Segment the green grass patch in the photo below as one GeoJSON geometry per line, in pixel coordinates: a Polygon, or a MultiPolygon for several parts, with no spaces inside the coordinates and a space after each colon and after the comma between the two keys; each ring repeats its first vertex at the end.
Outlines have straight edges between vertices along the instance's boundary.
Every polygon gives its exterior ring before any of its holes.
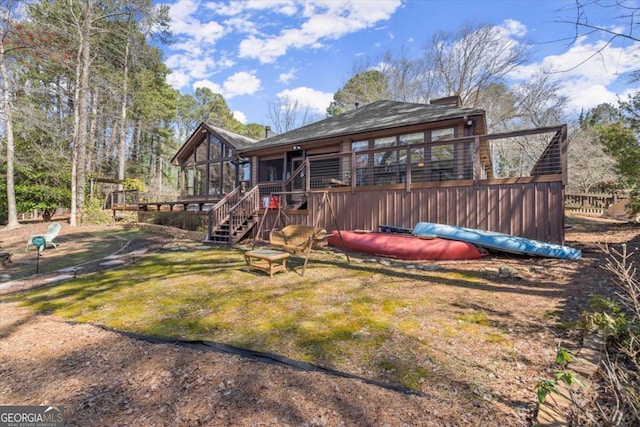
{"type": "MultiPolygon", "coordinates": [[[[314,253],[307,266],[305,277],[301,276],[303,258],[292,256],[289,263],[292,269],[271,278],[261,273],[247,271],[242,251],[238,249],[194,249],[185,251],[162,251],[141,257],[135,264],[91,275],[82,275],[68,282],[43,287],[0,299],[19,302],[37,312],[54,314],[69,320],[98,324],[121,330],[154,336],[215,341],[243,348],[269,352],[414,389],[428,389],[428,382],[433,373],[431,360],[447,361],[437,369],[438,377],[451,377],[453,381],[465,381],[459,376],[477,363],[451,356],[455,348],[470,342],[481,341],[483,354],[497,358],[503,353],[506,340],[497,326],[492,326],[485,312],[479,310],[455,316],[459,306],[469,306],[466,293],[477,279],[475,275],[443,271],[430,271],[368,263],[349,263],[332,253],[314,253]],[[464,283],[465,293],[456,292],[456,283],[464,283]]],[[[138,230],[104,234],[103,256],[112,241],[121,242],[141,235],[138,230]]],[[[103,248],[92,241],[83,248],[96,256],[94,248],[103,248]]]]}
{"type": "Polygon", "coordinates": [[[490,322],[485,312],[473,312],[471,313],[458,316],[458,321],[461,323],[474,324],[482,326],[489,326],[490,322]]]}

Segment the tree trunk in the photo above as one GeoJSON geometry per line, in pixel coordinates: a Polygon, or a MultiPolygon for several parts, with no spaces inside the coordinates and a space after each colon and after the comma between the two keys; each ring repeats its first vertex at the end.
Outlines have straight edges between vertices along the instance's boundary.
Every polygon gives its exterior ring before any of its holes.
{"type": "Polygon", "coordinates": [[[90,60],[90,39],[92,15],[92,0],[88,0],[84,2],[86,7],[84,19],[78,28],[79,34],[78,64],[76,68],[76,84],[74,114],[74,130],[75,134],[73,151],[71,209],[70,226],[76,226],[78,222],[78,214],[82,215],[84,210],[85,172],[86,149],[87,143],[87,125],[90,60]]]}
{"type": "Polygon", "coordinates": [[[6,159],[7,163],[6,184],[8,211],[8,219],[7,228],[14,228],[18,226],[16,201],[14,183],[14,169],[15,155],[14,151],[15,145],[14,141],[12,115],[9,88],[9,82],[6,64],[5,48],[3,38],[0,36],[0,78],[2,78],[3,98],[3,109],[5,124],[6,138],[7,144],[6,148],[7,152],[6,159]]]}
{"type": "Polygon", "coordinates": [[[98,114],[97,107],[99,100],[98,90],[91,90],[91,114],[89,120],[88,143],[87,152],[88,150],[86,172],[91,175],[98,170],[99,164],[97,160],[97,140],[98,114]]]}
{"type": "Polygon", "coordinates": [[[80,214],[80,218],[82,223],[85,209],[86,171],[86,156],[88,141],[88,133],[87,129],[89,110],[89,96],[90,66],[91,62],[90,51],[90,41],[93,6],[92,0],[87,0],[87,10],[83,28],[84,38],[83,36],[82,65],[82,74],[81,87],[79,101],[79,123],[78,154],[77,183],[77,207],[80,214]]]}
{"type": "MultiPolygon", "coordinates": [[[[126,148],[126,125],[127,103],[128,79],[128,59],[130,40],[128,37],[125,46],[125,51],[123,75],[123,85],[120,124],[120,136],[118,146],[118,180],[125,180],[126,148]]],[[[119,189],[122,190],[123,186],[119,184],[119,189]]]]}

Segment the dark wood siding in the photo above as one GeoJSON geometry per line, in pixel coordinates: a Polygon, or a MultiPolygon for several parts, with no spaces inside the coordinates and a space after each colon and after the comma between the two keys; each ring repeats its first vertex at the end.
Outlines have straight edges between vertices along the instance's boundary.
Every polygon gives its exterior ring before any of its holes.
{"type": "MultiPolygon", "coordinates": [[[[411,193],[403,190],[361,190],[354,193],[347,191],[331,191],[327,193],[340,228],[344,230],[378,230],[380,224],[411,228],[418,222],[434,222],[505,233],[537,240],[560,244],[564,243],[564,189],[561,181],[498,184],[494,181],[486,184],[412,189],[411,193]]],[[[336,229],[328,204],[322,204],[324,192],[313,192],[309,194],[308,209],[305,214],[289,215],[291,223],[317,224],[329,230],[336,229]]],[[[264,230],[271,230],[278,211],[271,210],[264,225],[264,230]]],[[[289,224],[277,224],[278,228],[289,224]]]]}

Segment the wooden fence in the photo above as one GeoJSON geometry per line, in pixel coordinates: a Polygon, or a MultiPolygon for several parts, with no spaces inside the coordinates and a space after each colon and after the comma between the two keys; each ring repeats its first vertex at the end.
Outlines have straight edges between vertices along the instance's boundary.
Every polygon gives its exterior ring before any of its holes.
{"type": "Polygon", "coordinates": [[[568,211],[586,213],[596,213],[603,214],[607,208],[613,204],[625,198],[625,195],[611,194],[585,193],[587,194],[565,194],[565,209],[568,211]]]}

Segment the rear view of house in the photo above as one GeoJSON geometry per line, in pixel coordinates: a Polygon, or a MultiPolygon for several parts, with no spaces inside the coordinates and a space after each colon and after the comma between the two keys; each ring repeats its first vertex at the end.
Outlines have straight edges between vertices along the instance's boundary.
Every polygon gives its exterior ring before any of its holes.
{"type": "MultiPolygon", "coordinates": [[[[457,97],[449,97],[426,104],[378,101],[288,132],[257,141],[202,123],[178,151],[172,161],[181,170],[179,207],[201,213],[208,230],[207,238],[211,241],[233,243],[256,233],[258,219],[267,214],[260,238],[264,238],[276,221],[292,224],[318,224],[327,229],[376,229],[383,224],[409,228],[421,221],[434,222],[499,232],[560,244],[564,241],[564,188],[567,177],[567,134],[565,125],[493,135],[488,134],[484,110],[461,107],[457,97]]],[[[147,216],[155,215],[146,204],[147,216]]]]}

